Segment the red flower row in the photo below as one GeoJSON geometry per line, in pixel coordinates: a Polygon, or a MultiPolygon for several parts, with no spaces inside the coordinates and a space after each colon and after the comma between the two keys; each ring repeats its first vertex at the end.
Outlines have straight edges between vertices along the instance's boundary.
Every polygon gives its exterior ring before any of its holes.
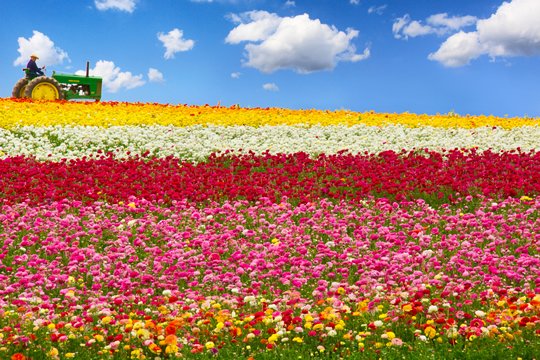
{"type": "Polygon", "coordinates": [[[315,200],[320,197],[358,201],[370,195],[390,197],[399,200],[427,196],[453,201],[458,193],[462,196],[480,194],[493,197],[502,197],[540,194],[540,153],[515,151],[505,152],[479,152],[474,150],[453,150],[442,153],[427,151],[398,153],[389,151],[378,154],[353,154],[322,155],[312,159],[306,153],[286,154],[241,155],[230,153],[211,156],[206,162],[197,164],[182,162],[172,157],[160,159],[135,157],[123,160],[115,159],[112,155],[55,162],[42,162],[26,157],[16,157],[0,160],[0,197],[6,204],[28,200],[39,203],[64,199],[91,201],[97,200],[124,201],[131,196],[153,200],[167,201],[178,199],[186,199],[194,201],[237,199],[255,200],[263,196],[279,201],[284,197],[302,202],[315,200]]]}

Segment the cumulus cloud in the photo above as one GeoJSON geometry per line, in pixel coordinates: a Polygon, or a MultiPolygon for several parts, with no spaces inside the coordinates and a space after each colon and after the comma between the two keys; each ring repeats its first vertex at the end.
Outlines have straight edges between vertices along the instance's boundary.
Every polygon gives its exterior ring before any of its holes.
{"type": "Polygon", "coordinates": [[[101,11],[110,10],[116,10],[123,11],[131,13],[135,10],[136,4],[136,0],[95,0],[94,2],[97,9],[101,11]]]}
{"type": "Polygon", "coordinates": [[[240,78],[241,74],[240,72],[234,72],[232,73],[231,74],[231,78],[236,79],[240,78]]]}
{"type": "MultiPolygon", "coordinates": [[[[98,76],[103,78],[103,85],[109,92],[114,93],[122,89],[131,89],[139,87],[146,83],[143,79],[143,75],[134,75],[130,72],[124,72],[111,61],[100,60],[96,64],[94,68],[90,70],[90,76],[98,76]]],[[[85,75],[86,71],[84,70],[79,70],[75,72],[78,75],[85,75]]]]}
{"type": "Polygon", "coordinates": [[[353,29],[341,31],[332,26],[321,23],[319,19],[310,19],[307,14],[300,15],[293,17],[281,17],[275,14],[264,11],[252,11],[238,15],[231,15],[230,19],[239,25],[230,31],[225,41],[230,44],[238,44],[242,42],[249,42],[245,45],[246,55],[244,65],[255,68],[265,73],[269,73],[282,69],[291,69],[299,73],[310,73],[316,71],[333,69],[339,61],[347,61],[354,62],[366,59],[371,55],[367,47],[362,54],[357,54],[352,40],[358,36],[358,31],[353,29]]]}
{"type": "Polygon", "coordinates": [[[397,19],[393,24],[392,29],[395,38],[400,39],[404,39],[431,34],[444,35],[449,33],[458,31],[463,28],[474,25],[478,19],[473,16],[457,16],[449,17],[447,13],[441,13],[432,15],[426,19],[426,24],[416,20],[412,20],[409,14],[397,19]]]}
{"type": "Polygon", "coordinates": [[[193,48],[195,43],[194,40],[184,39],[184,35],[182,30],[175,28],[166,34],[162,33],[158,33],[158,38],[163,44],[166,50],[164,56],[165,59],[169,59],[174,58],[175,53],[180,52],[188,51],[193,48]]]}
{"type": "Polygon", "coordinates": [[[65,60],[69,61],[68,53],[56,46],[52,40],[46,35],[34,29],[33,34],[30,38],[19,37],[17,41],[19,46],[17,51],[18,51],[20,55],[14,62],[14,66],[21,65],[26,66],[31,54],[35,54],[39,56],[40,65],[52,65],[61,64],[65,60]]]}
{"type": "Polygon", "coordinates": [[[540,0],[512,0],[508,2],[504,2],[489,18],[480,20],[476,24],[476,31],[468,32],[459,32],[449,37],[436,52],[429,54],[428,59],[441,62],[444,66],[453,67],[462,66],[483,55],[487,55],[493,58],[500,57],[527,56],[540,55],[540,23],[537,18],[540,13],[540,0]]]}
{"type": "Polygon", "coordinates": [[[354,5],[358,5],[360,2],[360,0],[350,0],[350,3],[354,5]]]}
{"type": "Polygon", "coordinates": [[[148,78],[150,82],[163,82],[164,80],[163,74],[158,70],[154,68],[149,68],[148,73],[148,78]]]}
{"type": "Polygon", "coordinates": [[[279,91],[279,87],[274,83],[266,83],[262,86],[264,90],[269,91],[275,92],[279,91]]]}

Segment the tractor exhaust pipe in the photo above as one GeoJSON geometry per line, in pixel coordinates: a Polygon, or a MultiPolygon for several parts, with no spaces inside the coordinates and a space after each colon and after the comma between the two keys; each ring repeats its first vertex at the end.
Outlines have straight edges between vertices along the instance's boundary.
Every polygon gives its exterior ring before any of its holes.
{"type": "Polygon", "coordinates": [[[86,77],[89,77],[89,61],[87,61],[86,64],[86,77]]]}

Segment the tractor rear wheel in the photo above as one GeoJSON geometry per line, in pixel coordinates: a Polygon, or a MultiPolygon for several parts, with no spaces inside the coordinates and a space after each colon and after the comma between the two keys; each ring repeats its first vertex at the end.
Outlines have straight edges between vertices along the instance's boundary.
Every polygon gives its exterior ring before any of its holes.
{"type": "Polygon", "coordinates": [[[12,97],[15,98],[24,98],[25,96],[25,89],[29,81],[27,78],[20,78],[13,88],[12,93],[12,97]]]}
{"type": "Polygon", "coordinates": [[[37,100],[56,100],[63,99],[63,93],[59,84],[58,81],[52,78],[44,76],[40,76],[30,81],[26,87],[25,92],[25,96],[32,99],[37,100]]]}

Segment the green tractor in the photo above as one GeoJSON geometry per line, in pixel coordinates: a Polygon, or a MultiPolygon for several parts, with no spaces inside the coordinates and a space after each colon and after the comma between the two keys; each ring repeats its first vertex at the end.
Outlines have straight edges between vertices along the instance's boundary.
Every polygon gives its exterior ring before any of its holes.
{"type": "Polygon", "coordinates": [[[87,61],[86,68],[86,76],[70,74],[62,74],[53,72],[52,77],[44,76],[31,76],[28,69],[23,69],[27,75],[18,81],[15,85],[12,92],[12,97],[17,98],[30,98],[36,100],[60,100],[83,99],[92,99],[98,101],[101,99],[102,85],[102,77],[89,77],[89,64],[87,61]]]}

